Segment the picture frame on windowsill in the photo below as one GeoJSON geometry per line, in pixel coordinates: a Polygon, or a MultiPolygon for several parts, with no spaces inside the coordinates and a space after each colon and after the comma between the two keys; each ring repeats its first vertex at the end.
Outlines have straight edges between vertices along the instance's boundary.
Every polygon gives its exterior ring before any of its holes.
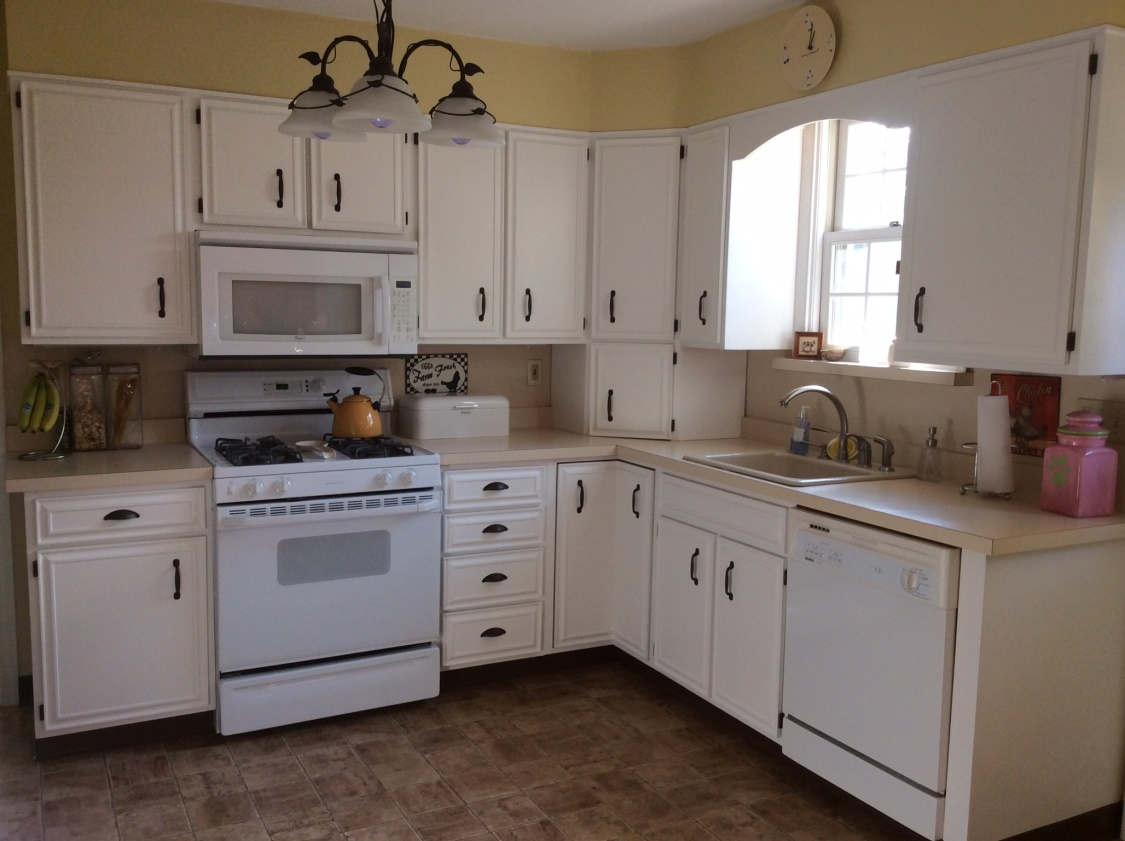
{"type": "Polygon", "coordinates": [[[792,355],[794,359],[819,359],[823,348],[823,332],[817,332],[795,331],[792,355]]]}

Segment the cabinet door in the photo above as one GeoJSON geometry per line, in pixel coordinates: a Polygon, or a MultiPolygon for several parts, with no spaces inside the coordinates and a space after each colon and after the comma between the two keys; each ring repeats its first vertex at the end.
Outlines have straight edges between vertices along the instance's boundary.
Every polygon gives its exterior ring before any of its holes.
{"type": "Polygon", "coordinates": [[[501,336],[503,277],[503,149],[437,146],[422,144],[419,156],[420,339],[435,341],[466,340],[501,336]]]}
{"type": "Polygon", "coordinates": [[[507,322],[506,335],[513,338],[546,339],[579,339],[583,337],[587,267],[589,147],[586,137],[520,132],[510,132],[507,149],[507,322]]]}
{"type": "Polygon", "coordinates": [[[40,726],[44,734],[89,729],[205,710],[212,706],[210,683],[209,586],[206,561],[206,537],[81,549],[49,550],[38,553],[39,577],[31,579],[32,599],[37,612],[36,644],[39,661],[39,702],[43,704],[44,718],[40,726]]]}
{"type": "Polygon", "coordinates": [[[918,94],[918,120],[912,132],[895,359],[920,362],[1011,367],[1021,370],[1056,370],[1064,366],[1072,300],[1090,77],[1088,71],[1089,42],[1081,42],[922,77],[918,94]]]}
{"type": "Polygon", "coordinates": [[[672,345],[648,344],[593,344],[591,348],[592,373],[590,398],[591,434],[620,437],[668,438],[670,434],[672,395],[672,345]]]}
{"type": "Polygon", "coordinates": [[[647,661],[649,657],[649,628],[652,552],[654,474],[653,470],[618,462],[615,475],[613,589],[612,630],[614,643],[634,656],[647,661]]]}
{"type": "Polygon", "coordinates": [[[306,140],[281,134],[277,128],[289,113],[284,104],[205,99],[201,102],[202,166],[204,210],[203,221],[209,224],[244,225],[295,228],[306,228],[306,140]]]}
{"type": "Polygon", "coordinates": [[[558,466],[556,541],[555,647],[566,647],[608,642],[611,638],[613,619],[614,523],[616,494],[616,471],[613,461],[563,465],[558,466]]]}
{"type": "Polygon", "coordinates": [[[686,134],[683,139],[685,154],[682,166],[677,284],[677,314],[680,329],[678,339],[686,347],[717,348],[722,347],[725,306],[725,261],[727,234],[729,170],[729,127],[720,126],[686,134]]]}
{"type": "Polygon", "coordinates": [[[195,323],[184,213],[183,104],[178,96],[109,87],[25,80],[20,86],[22,101],[18,142],[22,171],[19,186],[22,272],[26,279],[25,304],[30,316],[23,337],[31,343],[96,343],[101,344],[194,343],[195,323]]]}
{"type": "Polygon", "coordinates": [[[784,617],[784,559],[720,537],[716,550],[711,692],[711,702],[772,738],[777,738],[782,660],[782,641],[784,617]]]}
{"type": "Polygon", "coordinates": [[[311,141],[311,195],[312,227],[319,229],[400,234],[404,232],[403,177],[404,135],[366,134],[362,142],[339,142],[311,141]]]}
{"type": "Polygon", "coordinates": [[[701,695],[707,696],[710,688],[711,660],[712,587],[715,545],[715,535],[661,516],[659,522],[653,568],[653,605],[652,610],[653,664],[657,669],[701,695]]]}
{"type": "Polygon", "coordinates": [[[593,336],[599,339],[669,341],[673,338],[680,142],[678,137],[604,139],[594,143],[595,179],[593,253],[593,336]]]}

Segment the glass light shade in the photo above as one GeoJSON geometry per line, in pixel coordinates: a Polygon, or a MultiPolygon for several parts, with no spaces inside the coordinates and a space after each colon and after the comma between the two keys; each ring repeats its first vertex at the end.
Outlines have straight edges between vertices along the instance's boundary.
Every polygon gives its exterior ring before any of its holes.
{"type": "Polygon", "coordinates": [[[487,113],[474,113],[475,109],[484,108],[484,103],[478,99],[463,97],[448,97],[440,103],[432,114],[432,129],[421,137],[424,142],[435,145],[475,146],[484,147],[501,147],[505,145],[504,131],[496,127],[495,117],[487,113]]]}
{"type": "Polygon", "coordinates": [[[335,109],[334,124],[340,130],[355,132],[387,131],[397,133],[427,132],[430,128],[431,121],[429,116],[421,111],[407,82],[399,77],[391,75],[371,76],[363,75],[354,85],[343,108],[335,109]],[[382,78],[382,83],[373,87],[368,83],[382,78]]]}
{"type": "Polygon", "coordinates": [[[288,116],[279,127],[279,131],[283,134],[300,137],[317,138],[323,140],[338,139],[339,130],[334,124],[335,112],[342,109],[332,105],[335,95],[327,91],[312,89],[308,89],[297,96],[288,116]]]}

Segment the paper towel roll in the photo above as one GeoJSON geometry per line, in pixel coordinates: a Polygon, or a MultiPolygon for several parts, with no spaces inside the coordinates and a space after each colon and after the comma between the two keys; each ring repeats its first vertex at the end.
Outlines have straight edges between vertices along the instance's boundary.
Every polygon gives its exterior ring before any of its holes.
{"type": "Polygon", "coordinates": [[[1008,494],[1014,491],[1013,463],[1011,454],[1010,433],[1009,400],[1007,396],[990,396],[978,396],[977,425],[978,460],[977,465],[977,489],[978,493],[1008,494]]]}

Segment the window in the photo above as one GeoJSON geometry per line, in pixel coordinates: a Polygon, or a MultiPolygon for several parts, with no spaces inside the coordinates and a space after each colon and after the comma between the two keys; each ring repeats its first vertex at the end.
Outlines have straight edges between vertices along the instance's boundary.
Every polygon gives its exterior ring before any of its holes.
{"type": "Polygon", "coordinates": [[[820,259],[821,270],[820,323],[829,345],[859,348],[859,361],[877,364],[887,362],[889,347],[896,334],[898,279],[897,265],[900,255],[909,128],[890,128],[874,123],[840,121],[837,126],[836,158],[826,158],[835,168],[832,220],[826,220],[820,259]]]}

